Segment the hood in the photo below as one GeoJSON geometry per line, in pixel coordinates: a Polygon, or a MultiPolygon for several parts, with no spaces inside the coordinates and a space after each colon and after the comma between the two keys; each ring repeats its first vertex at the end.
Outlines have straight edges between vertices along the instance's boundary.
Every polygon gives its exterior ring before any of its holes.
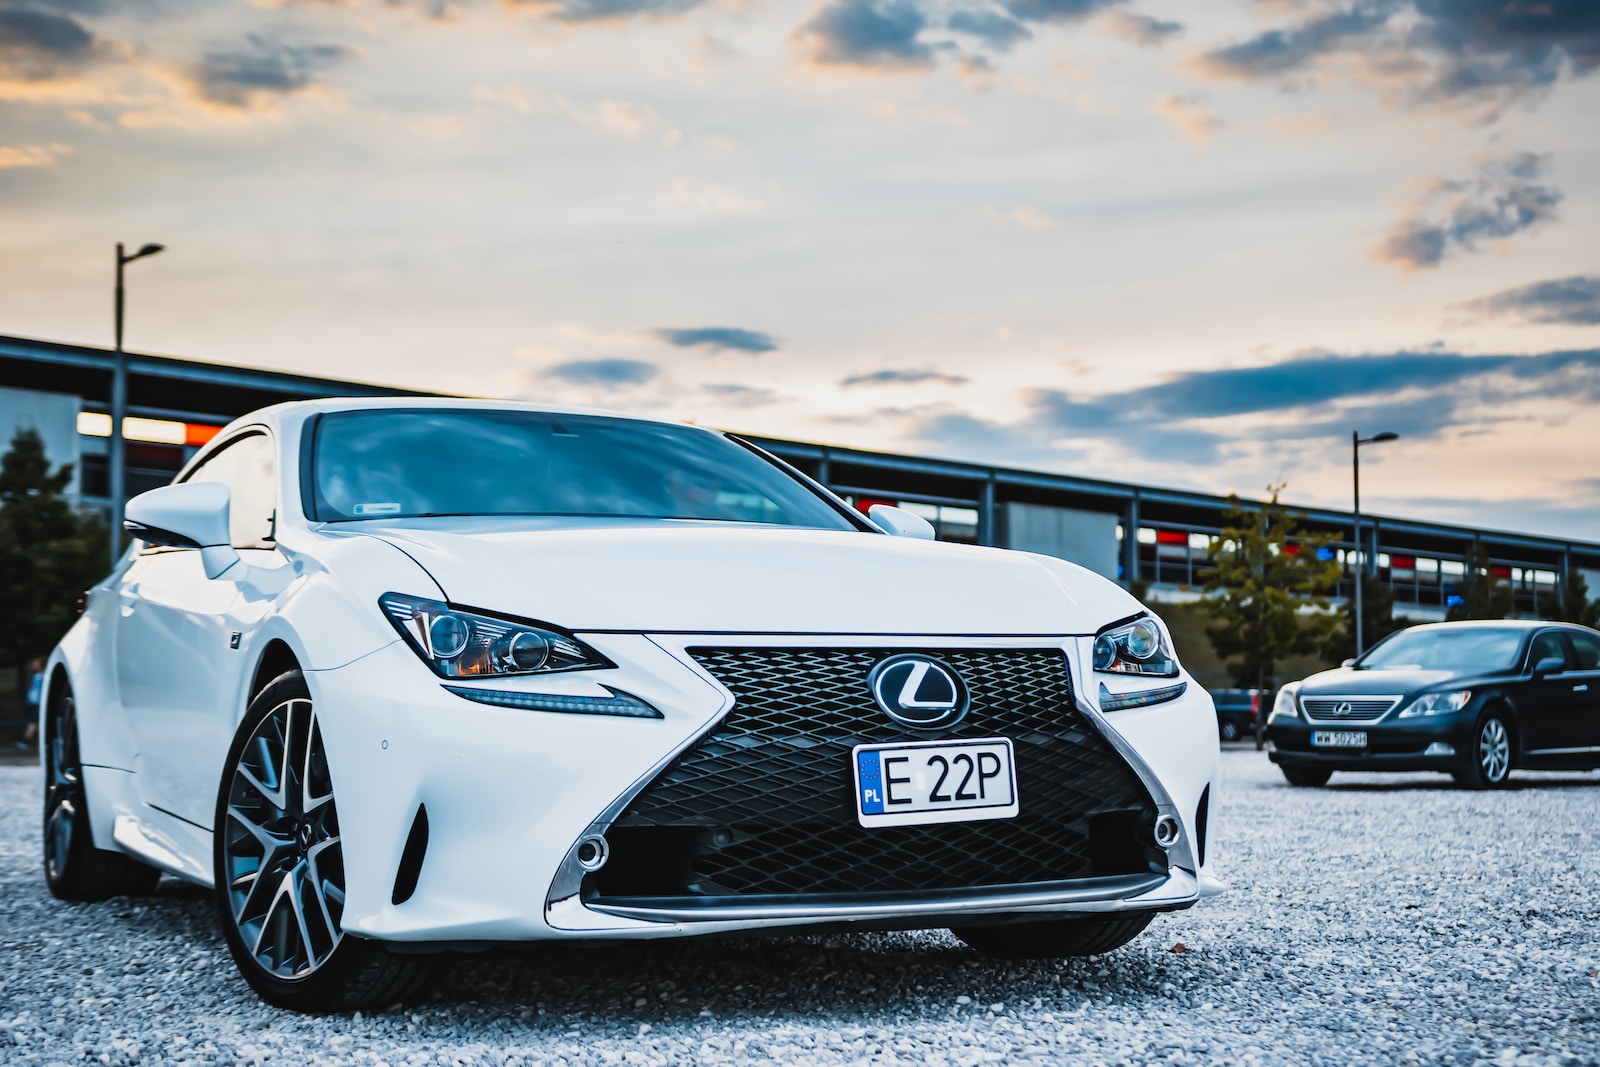
{"type": "Polygon", "coordinates": [[[1353,696],[1378,695],[1404,695],[1423,689],[1443,685],[1462,675],[1452,671],[1412,669],[1382,670],[1353,670],[1346,667],[1310,675],[1301,684],[1301,696],[1330,695],[1353,696]]]}
{"type": "Polygon", "coordinates": [[[1114,583],[1065,561],[1031,554],[864,533],[746,525],[662,522],[530,520],[520,519],[415,519],[402,524],[362,523],[351,531],[380,537],[406,552],[430,573],[452,603],[548,622],[571,630],[968,635],[1057,635],[1092,633],[1104,624],[1140,612],[1140,604],[1114,583]]]}

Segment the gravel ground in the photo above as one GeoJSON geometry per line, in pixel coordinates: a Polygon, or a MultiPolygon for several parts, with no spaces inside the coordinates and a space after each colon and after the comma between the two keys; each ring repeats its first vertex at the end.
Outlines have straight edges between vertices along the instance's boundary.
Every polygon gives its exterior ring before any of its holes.
{"type": "Polygon", "coordinates": [[[1330,789],[1290,789],[1260,753],[1226,752],[1213,847],[1232,891],[1190,911],[1162,917],[1126,949],[1085,961],[1012,965],[981,960],[944,932],[734,941],[463,957],[427,1003],[365,1016],[300,1017],[263,1006],[236,975],[202,891],[166,880],[152,899],[69,906],[49,898],[42,881],[38,843],[39,770],[0,765],[0,1063],[280,1064],[723,1063],[1440,1064],[1600,1064],[1600,775],[1519,775],[1511,791],[1474,794],[1453,789],[1445,776],[1336,776],[1330,789]]]}

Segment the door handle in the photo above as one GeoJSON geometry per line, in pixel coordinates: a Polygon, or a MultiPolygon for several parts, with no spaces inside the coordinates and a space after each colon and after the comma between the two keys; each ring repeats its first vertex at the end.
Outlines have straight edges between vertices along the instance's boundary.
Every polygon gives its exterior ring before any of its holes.
{"type": "Polygon", "coordinates": [[[1587,683],[1572,686],[1574,692],[1586,692],[1589,687],[1587,683]]]}

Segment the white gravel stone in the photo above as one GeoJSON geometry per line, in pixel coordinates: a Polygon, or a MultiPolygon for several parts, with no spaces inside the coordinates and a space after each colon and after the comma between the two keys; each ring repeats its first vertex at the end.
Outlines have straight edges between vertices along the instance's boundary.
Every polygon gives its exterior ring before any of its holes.
{"type": "Polygon", "coordinates": [[[1416,1064],[1564,1067],[1600,1062],[1600,775],[1518,775],[1510,791],[1460,792],[1444,776],[1336,776],[1330,789],[1291,789],[1259,753],[1225,753],[1211,846],[1233,891],[1198,908],[1161,917],[1127,948],[1089,960],[1009,964],[980,959],[944,931],[485,953],[461,957],[426,1003],[342,1016],[302,1017],[263,1006],[232,969],[206,892],[167,879],[153,898],[71,906],[49,897],[43,882],[39,849],[40,776],[36,767],[0,766],[0,1064],[362,1065],[837,1064],[1416,1064]]]}

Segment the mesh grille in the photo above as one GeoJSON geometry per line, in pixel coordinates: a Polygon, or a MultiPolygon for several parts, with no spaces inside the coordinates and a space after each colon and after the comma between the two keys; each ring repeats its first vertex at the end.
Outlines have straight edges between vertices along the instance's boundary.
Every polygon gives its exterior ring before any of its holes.
{"type": "Polygon", "coordinates": [[[963,677],[971,697],[965,720],[944,732],[912,732],[888,719],[872,699],[866,677],[878,660],[916,649],[696,649],[689,653],[732,692],[737,702],[726,718],[639,794],[608,832],[612,859],[594,882],[600,896],[725,896],[897,892],[1029,883],[1148,871],[1161,857],[1142,839],[1156,809],[1132,770],[1073,708],[1066,660],[1059,649],[928,650],[963,677]],[[1020,814],[1010,820],[862,829],[855,813],[849,750],[861,742],[1009,736],[1015,749],[1020,814]]]}

